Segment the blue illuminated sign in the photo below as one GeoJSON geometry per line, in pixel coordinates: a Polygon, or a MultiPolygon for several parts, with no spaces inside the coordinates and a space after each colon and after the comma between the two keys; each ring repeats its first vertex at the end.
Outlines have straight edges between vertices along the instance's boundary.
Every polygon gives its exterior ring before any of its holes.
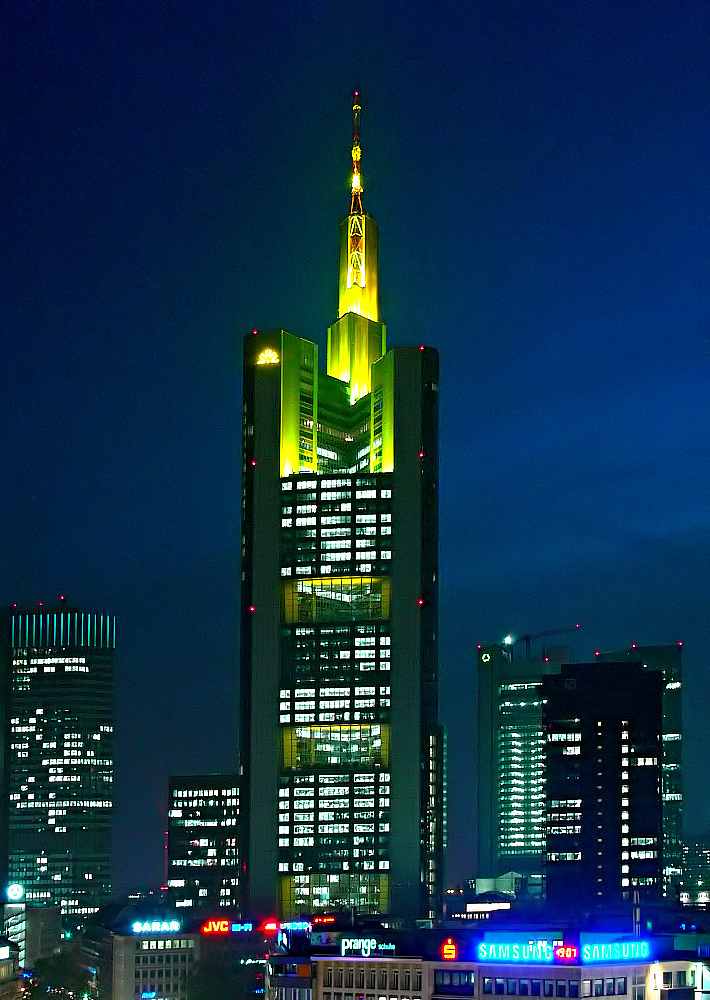
{"type": "Polygon", "coordinates": [[[547,938],[536,938],[520,939],[510,938],[506,940],[484,941],[477,943],[476,954],[477,960],[484,962],[543,963],[552,963],[554,959],[554,947],[563,942],[547,938]]]}
{"type": "Polygon", "coordinates": [[[646,940],[615,941],[601,937],[597,938],[583,934],[579,943],[566,941],[559,937],[522,938],[502,935],[493,939],[489,938],[476,944],[476,959],[481,962],[500,963],[561,964],[580,963],[584,964],[646,961],[651,959],[651,943],[646,940]]]}
{"type": "Polygon", "coordinates": [[[585,941],[581,946],[581,955],[583,963],[608,962],[641,961],[650,959],[651,951],[650,942],[643,940],[634,940],[622,942],[612,942],[592,939],[591,941],[585,941]]]}
{"type": "Polygon", "coordinates": [[[181,927],[180,922],[176,920],[166,921],[155,920],[151,921],[135,921],[132,926],[133,933],[139,934],[146,933],[164,933],[179,932],[181,927]]]}

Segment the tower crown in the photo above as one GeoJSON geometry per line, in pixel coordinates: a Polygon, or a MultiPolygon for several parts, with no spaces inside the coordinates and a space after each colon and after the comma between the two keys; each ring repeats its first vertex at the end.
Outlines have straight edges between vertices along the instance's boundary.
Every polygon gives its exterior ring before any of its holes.
{"type": "Polygon", "coordinates": [[[361,108],[358,90],[353,95],[352,116],[353,130],[351,196],[350,212],[340,224],[339,281],[338,319],[328,330],[328,374],[350,384],[350,401],[355,402],[371,391],[371,365],[385,353],[385,327],[379,320],[378,289],[378,229],[376,221],[362,210],[362,194],[360,127],[361,108]]]}

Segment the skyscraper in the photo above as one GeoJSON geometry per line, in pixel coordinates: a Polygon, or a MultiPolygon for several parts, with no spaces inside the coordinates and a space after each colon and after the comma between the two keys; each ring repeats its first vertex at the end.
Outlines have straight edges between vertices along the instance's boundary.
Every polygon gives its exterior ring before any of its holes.
{"type": "Polygon", "coordinates": [[[682,873],[683,828],[682,824],[683,802],[682,757],[682,643],[654,646],[641,646],[634,644],[624,651],[598,654],[599,662],[615,661],[640,663],[644,670],[660,672],[663,677],[662,782],[663,818],[663,875],[665,895],[673,895],[682,873]]]}
{"type": "Polygon", "coordinates": [[[362,207],[360,108],[354,95],[351,208],[340,227],[338,316],[327,335],[327,373],[319,370],[319,345],[282,330],[255,331],[244,340],[243,421],[241,764],[244,779],[242,803],[246,904],[251,912],[289,915],[334,907],[423,917],[439,910],[442,884],[443,746],[437,706],[438,484],[438,354],[424,345],[385,350],[385,327],[378,314],[378,224],[362,207]]]}
{"type": "Polygon", "coordinates": [[[659,671],[644,671],[640,664],[599,663],[564,665],[560,676],[547,676],[542,681],[546,769],[545,796],[546,818],[546,900],[556,906],[575,909],[630,900],[634,891],[647,898],[661,897],[662,881],[661,733],[663,677],[659,671]]]}
{"type": "Polygon", "coordinates": [[[58,606],[41,605],[25,610],[10,608],[0,655],[9,692],[8,817],[8,879],[23,887],[27,904],[60,906],[67,926],[77,926],[109,896],[111,885],[111,855],[110,846],[113,769],[113,660],[115,645],[115,618],[109,615],[84,613],[61,602],[58,606]]]}
{"type": "Polygon", "coordinates": [[[543,656],[532,659],[514,659],[512,646],[489,644],[478,648],[477,831],[478,842],[477,869],[480,876],[493,877],[511,869],[526,876],[543,876],[545,847],[544,802],[545,776],[544,768],[545,740],[542,722],[543,704],[542,685],[545,675],[559,674],[563,660],[571,658],[571,651],[565,647],[553,647],[543,656]]]}
{"type": "Polygon", "coordinates": [[[212,774],[208,775],[174,777],[170,778],[167,841],[167,883],[173,891],[176,908],[231,907],[238,905],[239,867],[238,849],[239,793],[238,777],[234,774],[212,774]]]}

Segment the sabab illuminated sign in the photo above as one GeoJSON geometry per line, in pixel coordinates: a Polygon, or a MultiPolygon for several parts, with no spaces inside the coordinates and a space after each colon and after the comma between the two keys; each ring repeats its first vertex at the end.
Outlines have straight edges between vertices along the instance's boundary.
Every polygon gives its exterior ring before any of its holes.
{"type": "Polygon", "coordinates": [[[166,921],[155,920],[151,921],[135,921],[132,926],[133,933],[137,934],[150,933],[170,933],[179,932],[181,928],[180,922],[176,920],[166,921]]]}

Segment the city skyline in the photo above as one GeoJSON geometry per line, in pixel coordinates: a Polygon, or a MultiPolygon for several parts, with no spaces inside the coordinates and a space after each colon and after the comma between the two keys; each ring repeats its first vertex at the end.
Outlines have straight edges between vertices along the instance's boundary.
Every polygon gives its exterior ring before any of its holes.
{"type": "Polygon", "coordinates": [[[314,340],[334,319],[332,261],[348,178],[342,164],[350,142],[342,110],[353,87],[361,87],[368,135],[368,204],[382,226],[381,288],[390,344],[436,343],[442,357],[441,600],[442,721],[449,727],[450,876],[461,880],[473,850],[466,784],[474,743],[475,643],[582,623],[575,654],[683,640],[689,709],[686,713],[686,820],[689,833],[710,828],[710,812],[702,797],[702,706],[710,695],[707,673],[708,454],[704,415],[707,379],[707,133],[701,126],[710,91],[706,55],[710,24],[701,5],[611,4],[571,11],[564,4],[483,3],[470,10],[424,4],[364,14],[354,39],[348,13],[311,2],[302,17],[278,3],[270,13],[218,3],[197,15],[129,5],[112,15],[59,4],[44,12],[25,5],[4,9],[7,85],[2,105],[4,369],[3,503],[0,587],[5,605],[57,599],[116,613],[120,626],[117,660],[117,813],[122,824],[139,815],[132,843],[119,847],[117,882],[129,885],[160,871],[168,775],[232,770],[236,753],[240,338],[248,329],[283,326],[314,340]]]}

